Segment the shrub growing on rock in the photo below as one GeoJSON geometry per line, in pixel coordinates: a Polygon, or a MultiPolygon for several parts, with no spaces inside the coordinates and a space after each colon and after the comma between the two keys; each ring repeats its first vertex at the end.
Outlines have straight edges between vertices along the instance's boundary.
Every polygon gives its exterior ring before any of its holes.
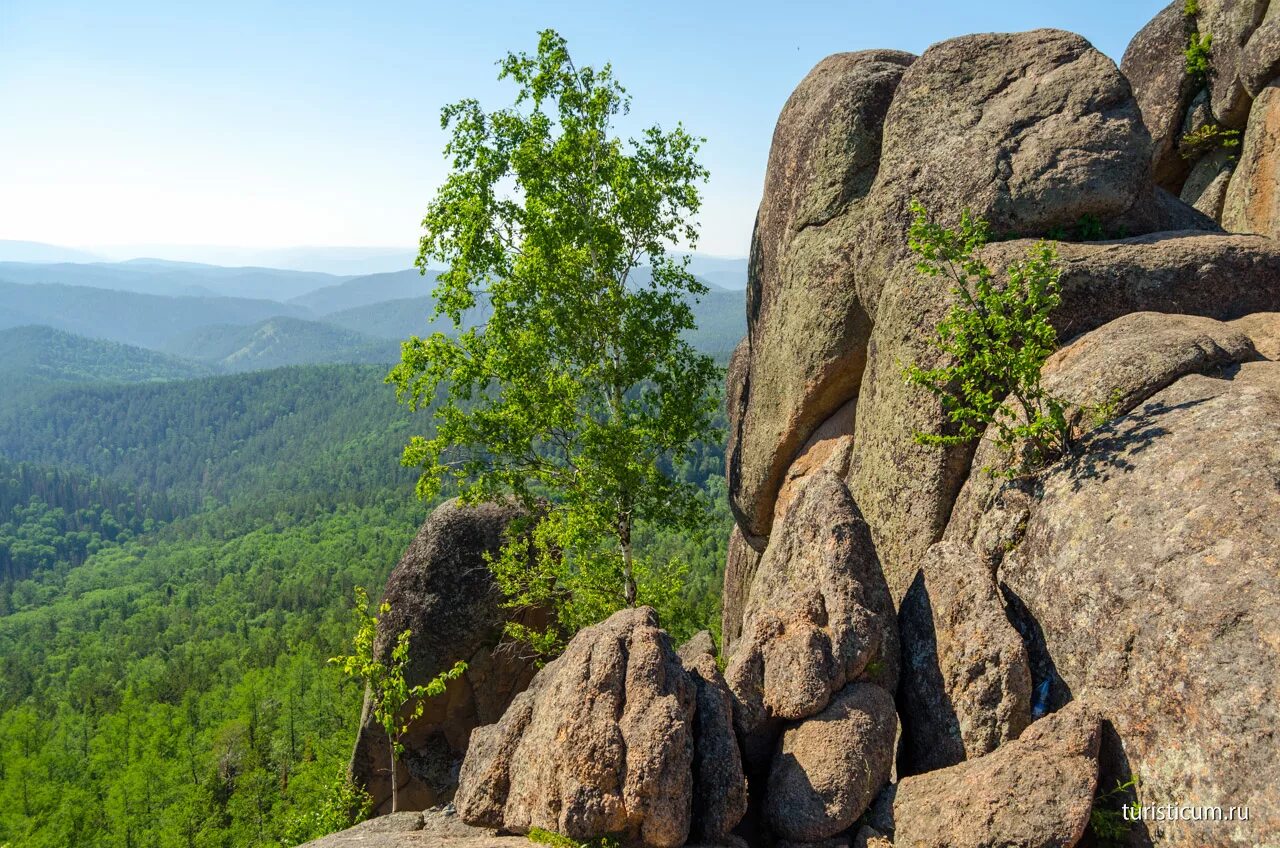
{"type": "Polygon", "coordinates": [[[403,674],[409,662],[409,647],[412,631],[407,629],[399,633],[388,661],[379,661],[375,647],[378,619],[392,612],[389,603],[381,603],[376,616],[368,613],[368,595],[362,587],[357,587],[355,613],[358,625],[353,641],[354,653],[330,659],[346,673],[364,683],[376,718],[386,732],[390,748],[392,805],[392,812],[398,812],[397,763],[404,751],[401,741],[414,721],[423,715],[426,698],[442,694],[449,681],[456,680],[466,671],[467,663],[460,661],[425,684],[409,687],[403,674]]]}
{"type": "Polygon", "coordinates": [[[927,445],[954,445],[979,439],[987,427],[995,426],[998,444],[1007,451],[1026,445],[1026,465],[1034,467],[1071,449],[1071,430],[1064,403],[1041,386],[1040,368],[1056,347],[1056,333],[1048,317],[1060,302],[1056,250],[1043,241],[1030,248],[1025,258],[1010,265],[1003,286],[996,281],[992,270],[975,255],[989,240],[988,224],[963,211],[956,231],[931,221],[923,205],[913,202],[908,244],[919,259],[919,273],[948,281],[955,301],[947,316],[938,324],[933,344],[949,357],[945,364],[928,370],[912,363],[905,372],[908,381],[929,390],[939,398],[953,431],[946,433],[915,432],[916,442],[927,445]]]}

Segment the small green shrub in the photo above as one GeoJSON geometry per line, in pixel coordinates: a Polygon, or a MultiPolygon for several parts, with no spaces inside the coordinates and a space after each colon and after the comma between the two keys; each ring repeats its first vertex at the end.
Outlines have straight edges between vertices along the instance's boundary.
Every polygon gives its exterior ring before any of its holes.
{"type": "Polygon", "coordinates": [[[1184,51],[1186,73],[1199,85],[1203,85],[1210,77],[1213,71],[1212,67],[1211,52],[1213,35],[1208,33],[1203,34],[1194,31],[1189,34],[1187,45],[1184,51]]]}
{"type": "Polygon", "coordinates": [[[1184,16],[1191,18],[1195,17],[1199,14],[1200,9],[1198,0],[1184,0],[1184,16]]]}
{"type": "Polygon", "coordinates": [[[1090,816],[1089,827],[1100,846],[1107,848],[1126,844],[1133,822],[1126,820],[1123,810],[1127,807],[1133,810],[1142,809],[1136,802],[1130,804],[1130,797],[1135,795],[1141,781],[1137,775],[1133,775],[1125,782],[1117,781],[1112,789],[1096,794],[1090,816]]]}
{"type": "Polygon", "coordinates": [[[373,805],[370,795],[350,780],[344,770],[336,775],[322,803],[315,807],[294,815],[285,826],[283,838],[287,845],[296,845],[349,828],[370,817],[373,805]]]}
{"type": "Polygon", "coordinates": [[[561,834],[540,828],[532,828],[527,835],[528,840],[535,843],[550,846],[554,848],[621,848],[620,843],[607,837],[603,837],[585,842],[579,842],[561,834]]]}
{"type": "Polygon", "coordinates": [[[1011,265],[1003,285],[997,285],[992,271],[975,254],[988,240],[988,224],[964,212],[956,231],[931,222],[924,207],[913,201],[909,245],[920,259],[917,268],[923,274],[948,280],[956,301],[937,328],[932,344],[945,355],[946,364],[927,370],[914,363],[905,370],[906,381],[931,391],[939,399],[951,427],[951,433],[914,433],[919,444],[944,446],[977,440],[988,427],[995,427],[996,443],[1007,452],[1025,447],[1018,469],[1027,472],[1071,450],[1071,427],[1066,414],[1066,404],[1043,389],[1039,372],[1058,341],[1048,317],[1060,300],[1056,250],[1045,242],[1036,243],[1022,260],[1011,265]]]}
{"type": "Polygon", "coordinates": [[[1185,159],[1198,159],[1204,154],[1217,148],[1228,149],[1238,148],[1241,142],[1239,130],[1227,128],[1215,123],[1208,123],[1196,130],[1183,135],[1179,142],[1180,155],[1185,159]]]}
{"type": "MultiPolygon", "coordinates": [[[[1095,215],[1086,213],[1081,216],[1073,227],[1058,226],[1048,231],[1047,238],[1054,241],[1096,241],[1103,240],[1109,237],[1101,220],[1095,215]]],[[[1123,237],[1123,233],[1113,237],[1123,237]]]]}

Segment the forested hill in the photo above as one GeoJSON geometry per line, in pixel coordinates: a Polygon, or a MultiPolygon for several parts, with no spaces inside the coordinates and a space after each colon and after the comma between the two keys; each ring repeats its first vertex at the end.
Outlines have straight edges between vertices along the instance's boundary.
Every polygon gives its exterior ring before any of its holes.
{"type": "Polygon", "coordinates": [[[0,331],[0,388],[52,383],[122,382],[126,383],[174,380],[214,374],[212,367],[186,359],[114,342],[85,338],[44,326],[23,326],[0,331]]]}
{"type": "Polygon", "coordinates": [[[336,498],[355,498],[362,493],[394,487],[408,496],[414,474],[398,464],[399,453],[410,434],[426,426],[422,413],[415,431],[414,416],[396,402],[393,390],[382,382],[386,366],[333,365],[293,367],[238,375],[147,385],[88,385],[54,389],[29,404],[0,409],[0,454],[12,460],[81,468],[147,493],[165,493],[170,502],[188,513],[210,499],[221,502],[241,493],[256,495],[315,493],[336,498]]]}
{"type": "MultiPolygon", "coordinates": [[[[28,848],[179,846],[284,848],[341,826],[326,805],[344,775],[362,695],[325,660],[341,652],[350,638],[353,588],[380,588],[430,508],[413,497],[414,472],[399,465],[400,450],[411,434],[426,432],[426,419],[396,404],[382,365],[315,365],[160,383],[45,386],[39,397],[10,398],[0,412],[0,686],[0,845],[28,848]]],[[[677,558],[689,567],[685,614],[669,626],[686,629],[715,617],[729,521],[724,493],[722,451],[719,444],[705,446],[678,473],[706,487],[717,505],[715,520],[698,539],[647,526],[637,530],[637,551],[677,558]]]]}

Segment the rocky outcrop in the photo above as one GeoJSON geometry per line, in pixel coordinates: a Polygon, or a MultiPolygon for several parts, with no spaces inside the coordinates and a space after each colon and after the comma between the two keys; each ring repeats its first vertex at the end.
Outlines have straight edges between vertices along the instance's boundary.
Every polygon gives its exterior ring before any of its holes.
{"type": "Polygon", "coordinates": [[[464,824],[450,810],[437,808],[423,812],[407,812],[388,814],[367,821],[348,829],[305,844],[300,848],[531,848],[535,844],[521,837],[500,836],[491,830],[470,827],[464,824]]]}
{"type": "Polygon", "coordinates": [[[1072,703],[1058,712],[1034,723],[1022,736],[987,755],[952,767],[901,779],[887,801],[892,810],[894,848],[1068,848],[1077,844],[1086,832],[1098,777],[1101,728],[1098,713],[1083,704],[1072,703]]]}
{"type": "Polygon", "coordinates": [[[739,704],[735,715],[741,732],[751,735],[764,730],[769,741],[774,736],[767,729],[781,720],[796,720],[819,714],[844,685],[863,678],[880,683],[891,692],[896,686],[899,657],[894,610],[867,527],[842,481],[834,474],[822,470],[804,482],[762,558],[750,590],[743,621],[743,634],[728,663],[726,678],[739,704]]]}
{"type": "Polygon", "coordinates": [[[748,289],[749,363],[744,381],[740,369],[731,370],[731,401],[735,385],[745,385],[744,402],[729,405],[732,435],[727,458],[731,505],[747,537],[767,537],[772,523],[774,500],[790,460],[818,426],[857,391],[870,326],[869,309],[858,300],[850,254],[850,231],[878,169],[883,118],[911,55],[894,51],[868,51],[829,56],[810,72],[786,102],[774,133],[762,200],[753,237],[748,289]]]}
{"type": "Polygon", "coordinates": [[[1252,106],[1237,164],[1226,192],[1221,219],[1224,227],[1234,232],[1255,233],[1275,237],[1280,236],[1280,79],[1260,91],[1252,106]]]}
{"type": "MultiPolygon", "coordinates": [[[[956,506],[947,537],[966,543],[997,527],[988,546],[997,552],[998,576],[1033,653],[1033,673],[1052,703],[1082,697],[1099,707],[1114,726],[1117,741],[1107,758],[1123,764],[1119,777],[1141,774],[1144,800],[1176,797],[1201,803],[1274,810],[1280,783],[1269,741],[1280,718],[1280,650],[1274,645],[1280,622],[1274,600],[1280,590],[1280,527],[1273,519],[1280,507],[1280,366],[1258,357],[1248,332],[1264,339],[1275,321],[1265,314],[1223,324],[1201,318],[1147,314],[1128,316],[1085,336],[1055,355],[1045,367],[1046,385],[1075,404],[1113,395],[1120,416],[1086,438],[1078,456],[1050,468],[1031,485],[1003,483],[975,471],[956,506]],[[1018,520],[991,520],[1012,508],[1018,520]]],[[[1280,822],[1257,818],[1227,834],[1190,822],[1153,824],[1151,836],[1162,844],[1261,844],[1280,835],[1280,822]]],[[[975,463],[996,453],[984,442],[975,463]]]]}
{"type": "Polygon", "coordinates": [[[760,561],[760,553],[748,544],[740,528],[735,524],[728,539],[726,564],[722,600],[722,638],[723,654],[727,657],[735,650],[742,633],[743,615],[751,585],[760,561]]]}
{"type": "Polygon", "coordinates": [[[696,686],[684,670],[652,608],[623,609],[601,623],[578,632],[561,656],[544,667],[496,724],[476,729],[463,767],[455,804],[467,824],[524,833],[539,827],[582,841],[615,833],[660,848],[683,845],[691,832],[696,686]]]}
{"type": "Polygon", "coordinates": [[[1021,734],[1031,721],[1032,703],[1030,659],[1021,638],[1007,618],[1003,601],[989,567],[966,545],[942,542],[931,547],[912,586],[904,598],[899,614],[904,667],[899,694],[903,719],[903,737],[898,763],[899,774],[909,775],[946,767],[990,752],[1021,734]]]}
{"type": "Polygon", "coordinates": [[[1039,234],[1075,227],[1085,215],[1102,222],[1125,214],[1150,194],[1147,134],[1127,83],[1112,63],[1077,36],[1054,30],[1018,34],[969,36],[933,46],[906,72],[885,121],[885,150],[877,180],[867,200],[868,220],[858,239],[860,300],[875,304],[869,356],[857,402],[857,422],[848,482],[868,522],[892,590],[901,597],[928,545],[942,536],[949,505],[967,474],[968,451],[915,445],[910,436],[916,431],[937,432],[944,420],[939,401],[925,390],[907,385],[900,375],[905,364],[938,365],[940,356],[929,342],[933,329],[951,307],[951,294],[936,279],[919,277],[907,247],[908,203],[917,198],[939,219],[952,224],[963,207],[989,221],[994,232],[1039,234]]]}
{"type": "Polygon", "coordinates": [[[703,631],[680,648],[680,657],[695,686],[696,702],[693,730],[694,735],[692,833],[693,839],[710,844],[721,844],[746,813],[748,802],[747,782],[733,723],[733,698],[717,666],[709,633],[703,631]]]}
{"type": "MultiPolygon", "coordinates": [[[[427,700],[422,717],[413,722],[403,742],[406,750],[398,767],[400,809],[421,810],[450,800],[472,729],[497,720],[514,697],[527,686],[535,671],[531,662],[501,642],[506,613],[484,557],[501,549],[507,527],[523,513],[515,504],[464,505],[451,500],[432,512],[388,579],[383,598],[392,608],[380,621],[375,650],[385,661],[399,633],[412,630],[406,679],[410,685],[424,684],[462,659],[470,664],[463,678],[450,684],[444,694],[427,700]]],[[[366,702],[350,769],[353,778],[368,790],[378,812],[391,810],[390,755],[385,732],[372,716],[366,702]]]]}
{"type": "MultiPolygon", "coordinates": [[[[1229,324],[1201,317],[1143,312],[1129,314],[1079,338],[1050,357],[1042,370],[1045,389],[1066,402],[1082,430],[1093,426],[1087,419],[1104,405],[1108,416],[1124,415],[1157,392],[1189,374],[1217,374],[1258,355],[1242,324],[1247,318],[1229,324]]],[[[975,454],[972,473],[955,504],[946,534],[947,539],[973,545],[994,569],[1025,526],[1032,505],[1023,486],[1004,479],[1018,460],[1000,450],[989,433],[981,440],[975,454]]]]}
{"type": "Polygon", "coordinates": [[[1129,81],[1152,141],[1153,178],[1158,185],[1176,194],[1180,191],[1189,171],[1189,164],[1178,149],[1187,108],[1193,92],[1183,53],[1188,37],[1188,25],[1184,13],[1184,0],[1175,0],[1138,32],[1128,45],[1120,64],[1120,70],[1129,81]]]}
{"type": "Polygon", "coordinates": [[[1230,322],[1231,326],[1250,338],[1258,355],[1262,358],[1273,361],[1280,361],[1280,312],[1258,312],[1230,322]]]}
{"type": "Polygon", "coordinates": [[[1245,88],[1245,54],[1248,43],[1267,11],[1269,0],[1199,0],[1196,25],[1200,33],[1212,36],[1211,51],[1212,72],[1209,79],[1210,103],[1214,119],[1220,124],[1243,130],[1249,115],[1250,97],[1245,88]]]}
{"type": "Polygon", "coordinates": [[[1158,14],[1130,43],[1121,66],[1131,83],[1153,140],[1153,173],[1158,184],[1216,220],[1231,232],[1280,234],[1275,198],[1276,96],[1271,89],[1280,76],[1280,7],[1268,0],[1199,0],[1195,15],[1186,15],[1186,5],[1179,0],[1158,14]],[[1208,55],[1210,70],[1206,77],[1194,79],[1187,73],[1184,51],[1192,34],[1212,39],[1208,55]]]}
{"type": "Polygon", "coordinates": [[[848,829],[867,807],[891,776],[897,722],[893,698],[884,688],[871,683],[852,683],[839,692],[822,713],[786,728],[769,773],[765,812],[774,832],[791,841],[818,843],[848,829]]]}
{"type": "Polygon", "coordinates": [[[892,695],[898,679],[899,653],[893,604],[866,525],[839,475],[821,468],[800,481],[762,557],[747,596],[741,635],[728,662],[726,678],[735,698],[735,721],[742,740],[745,764],[754,782],[752,792],[762,805],[766,829],[788,842],[822,843],[849,827],[889,776],[897,724],[892,695]]]}

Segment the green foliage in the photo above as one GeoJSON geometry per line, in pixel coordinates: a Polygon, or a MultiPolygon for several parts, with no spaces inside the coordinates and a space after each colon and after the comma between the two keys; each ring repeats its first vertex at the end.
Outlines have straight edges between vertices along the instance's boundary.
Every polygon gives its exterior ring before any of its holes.
{"type": "Polygon", "coordinates": [[[1097,792],[1090,815],[1089,827],[1101,847],[1108,848],[1127,844],[1132,825],[1130,820],[1126,820],[1123,811],[1127,807],[1132,811],[1131,816],[1140,809],[1139,805],[1130,802],[1140,786],[1141,781],[1138,775],[1133,775],[1126,781],[1117,781],[1113,789],[1097,792]]]}
{"type": "MultiPolygon", "coordinates": [[[[1090,213],[1084,213],[1073,227],[1056,227],[1050,230],[1047,236],[1050,240],[1059,241],[1073,241],[1080,242],[1104,240],[1109,237],[1102,222],[1097,216],[1090,213]]],[[[1123,237],[1123,234],[1116,233],[1114,237],[1123,237]]]]}
{"type": "Polygon", "coordinates": [[[1202,34],[1194,30],[1188,34],[1187,44],[1184,49],[1185,71],[1192,81],[1195,87],[1204,87],[1213,74],[1212,57],[1212,46],[1213,36],[1209,33],[1202,34]]]}
{"type": "Polygon", "coordinates": [[[1200,12],[1199,0],[1184,0],[1184,16],[1188,18],[1195,18],[1200,12]]]}
{"type": "Polygon", "coordinates": [[[0,619],[0,841],[33,848],[114,848],[127,845],[277,848],[314,835],[321,816],[338,825],[333,776],[345,769],[363,694],[324,660],[340,650],[347,639],[353,586],[382,582],[418,527],[423,509],[402,493],[389,493],[378,506],[325,506],[317,510],[271,503],[252,513],[224,507],[92,553],[79,566],[47,569],[15,585],[13,611],[0,619]]]}
{"type": "Polygon", "coordinates": [[[370,817],[373,808],[371,796],[361,788],[352,783],[344,768],[336,773],[327,795],[314,807],[301,810],[288,819],[282,834],[282,841],[287,845],[297,845],[350,827],[370,817]]]}
{"type": "Polygon", "coordinates": [[[153,351],[114,342],[81,337],[43,326],[23,326],[0,331],[0,390],[13,391],[15,387],[31,384],[102,382],[138,383],[190,378],[212,374],[210,367],[153,351]]]}
{"type": "MultiPolygon", "coordinates": [[[[383,369],[354,366],[318,366],[162,385],[59,388],[29,406],[7,397],[12,414],[0,412],[0,440],[10,457],[43,463],[0,462],[0,524],[35,542],[41,554],[0,584],[0,843],[27,848],[191,848],[282,848],[356,821],[361,803],[336,776],[345,772],[363,692],[324,660],[349,648],[353,587],[381,585],[424,519],[425,508],[409,497],[413,477],[394,460],[414,422],[382,386],[383,369]]],[[[687,564],[683,590],[671,598],[663,621],[678,640],[717,620],[730,519],[723,478],[723,442],[695,442],[689,456],[663,459],[663,474],[702,491],[715,507],[703,534],[653,521],[636,525],[636,559],[687,564]]]]}
{"type": "Polygon", "coordinates": [[[629,99],[608,68],[575,67],[560,35],[543,31],[536,55],[508,55],[499,75],[520,87],[513,107],[487,113],[472,99],[447,106],[442,114],[453,170],[426,212],[418,266],[444,264],[435,289],[438,314],[447,316],[459,332],[406,340],[401,362],[387,378],[413,408],[439,398],[433,436],[414,437],[403,452],[404,464],[422,469],[418,492],[428,498],[450,479],[469,502],[517,496],[541,516],[537,526],[512,539],[493,568],[511,606],[539,605],[557,613],[551,629],[537,634],[517,627],[514,634],[550,652],[577,628],[630,603],[664,603],[679,592],[683,565],[635,557],[632,534],[644,522],[691,530],[706,520],[706,503],[696,488],[669,470],[693,455],[695,443],[719,440],[713,426],[719,372],[711,358],[696,353],[684,335],[695,328],[691,305],[708,289],[666,252],[672,244],[697,241],[692,221],[700,205],[697,186],[708,174],[695,160],[700,142],[680,127],[668,132],[654,126],[628,142],[613,136],[615,118],[629,110],[629,99]],[[465,315],[485,299],[490,309],[484,326],[463,328],[465,315]]]}
{"type": "Polygon", "coordinates": [[[1229,129],[1215,123],[1208,123],[1198,129],[1183,135],[1179,142],[1180,155],[1186,159],[1197,159],[1206,153],[1216,149],[1234,149],[1240,146],[1240,134],[1238,130],[1229,129]]]}
{"type": "Polygon", "coordinates": [[[912,203],[914,217],[909,234],[910,248],[920,257],[919,272],[948,281],[955,303],[937,328],[933,344],[943,355],[944,364],[927,370],[914,363],[905,370],[908,382],[926,389],[939,398],[950,425],[948,433],[915,433],[917,443],[938,446],[961,444],[979,438],[990,425],[996,428],[996,443],[1007,452],[1025,446],[1024,471],[1070,450],[1071,430],[1063,403],[1042,388],[1039,371],[1056,346],[1056,334],[1048,317],[1059,301],[1056,253],[1050,245],[1039,242],[1028,251],[1026,258],[1009,267],[1004,285],[997,285],[992,272],[975,254],[988,240],[988,225],[964,212],[956,231],[931,222],[923,205],[912,203]]]}
{"type": "Polygon", "coordinates": [[[327,492],[346,499],[400,485],[407,494],[415,475],[395,462],[399,449],[425,416],[412,414],[396,404],[392,392],[380,383],[386,371],[380,366],[320,365],[294,367],[241,375],[148,385],[60,387],[0,410],[0,453],[16,460],[52,466],[78,466],[97,476],[106,475],[144,496],[158,520],[202,510],[209,500],[222,504],[249,493],[291,496],[303,492],[308,499],[327,492]]]}
{"type": "Polygon", "coordinates": [[[401,740],[411,726],[423,713],[427,698],[443,694],[449,681],[458,679],[466,670],[467,664],[462,660],[423,685],[409,686],[403,673],[409,662],[409,649],[412,632],[409,628],[399,633],[387,659],[379,659],[376,640],[379,617],[386,617],[391,611],[390,603],[382,602],[376,616],[368,613],[369,599],[364,587],[356,587],[354,612],[357,626],[353,641],[353,653],[329,659],[348,676],[360,681],[368,694],[373,715],[385,731],[391,748],[393,805],[392,811],[397,812],[395,762],[405,753],[401,740]]]}
{"type": "Polygon", "coordinates": [[[552,848],[621,848],[621,843],[614,839],[604,837],[584,842],[580,842],[560,834],[540,828],[532,828],[527,835],[528,840],[536,844],[548,845],[552,848]]]}

